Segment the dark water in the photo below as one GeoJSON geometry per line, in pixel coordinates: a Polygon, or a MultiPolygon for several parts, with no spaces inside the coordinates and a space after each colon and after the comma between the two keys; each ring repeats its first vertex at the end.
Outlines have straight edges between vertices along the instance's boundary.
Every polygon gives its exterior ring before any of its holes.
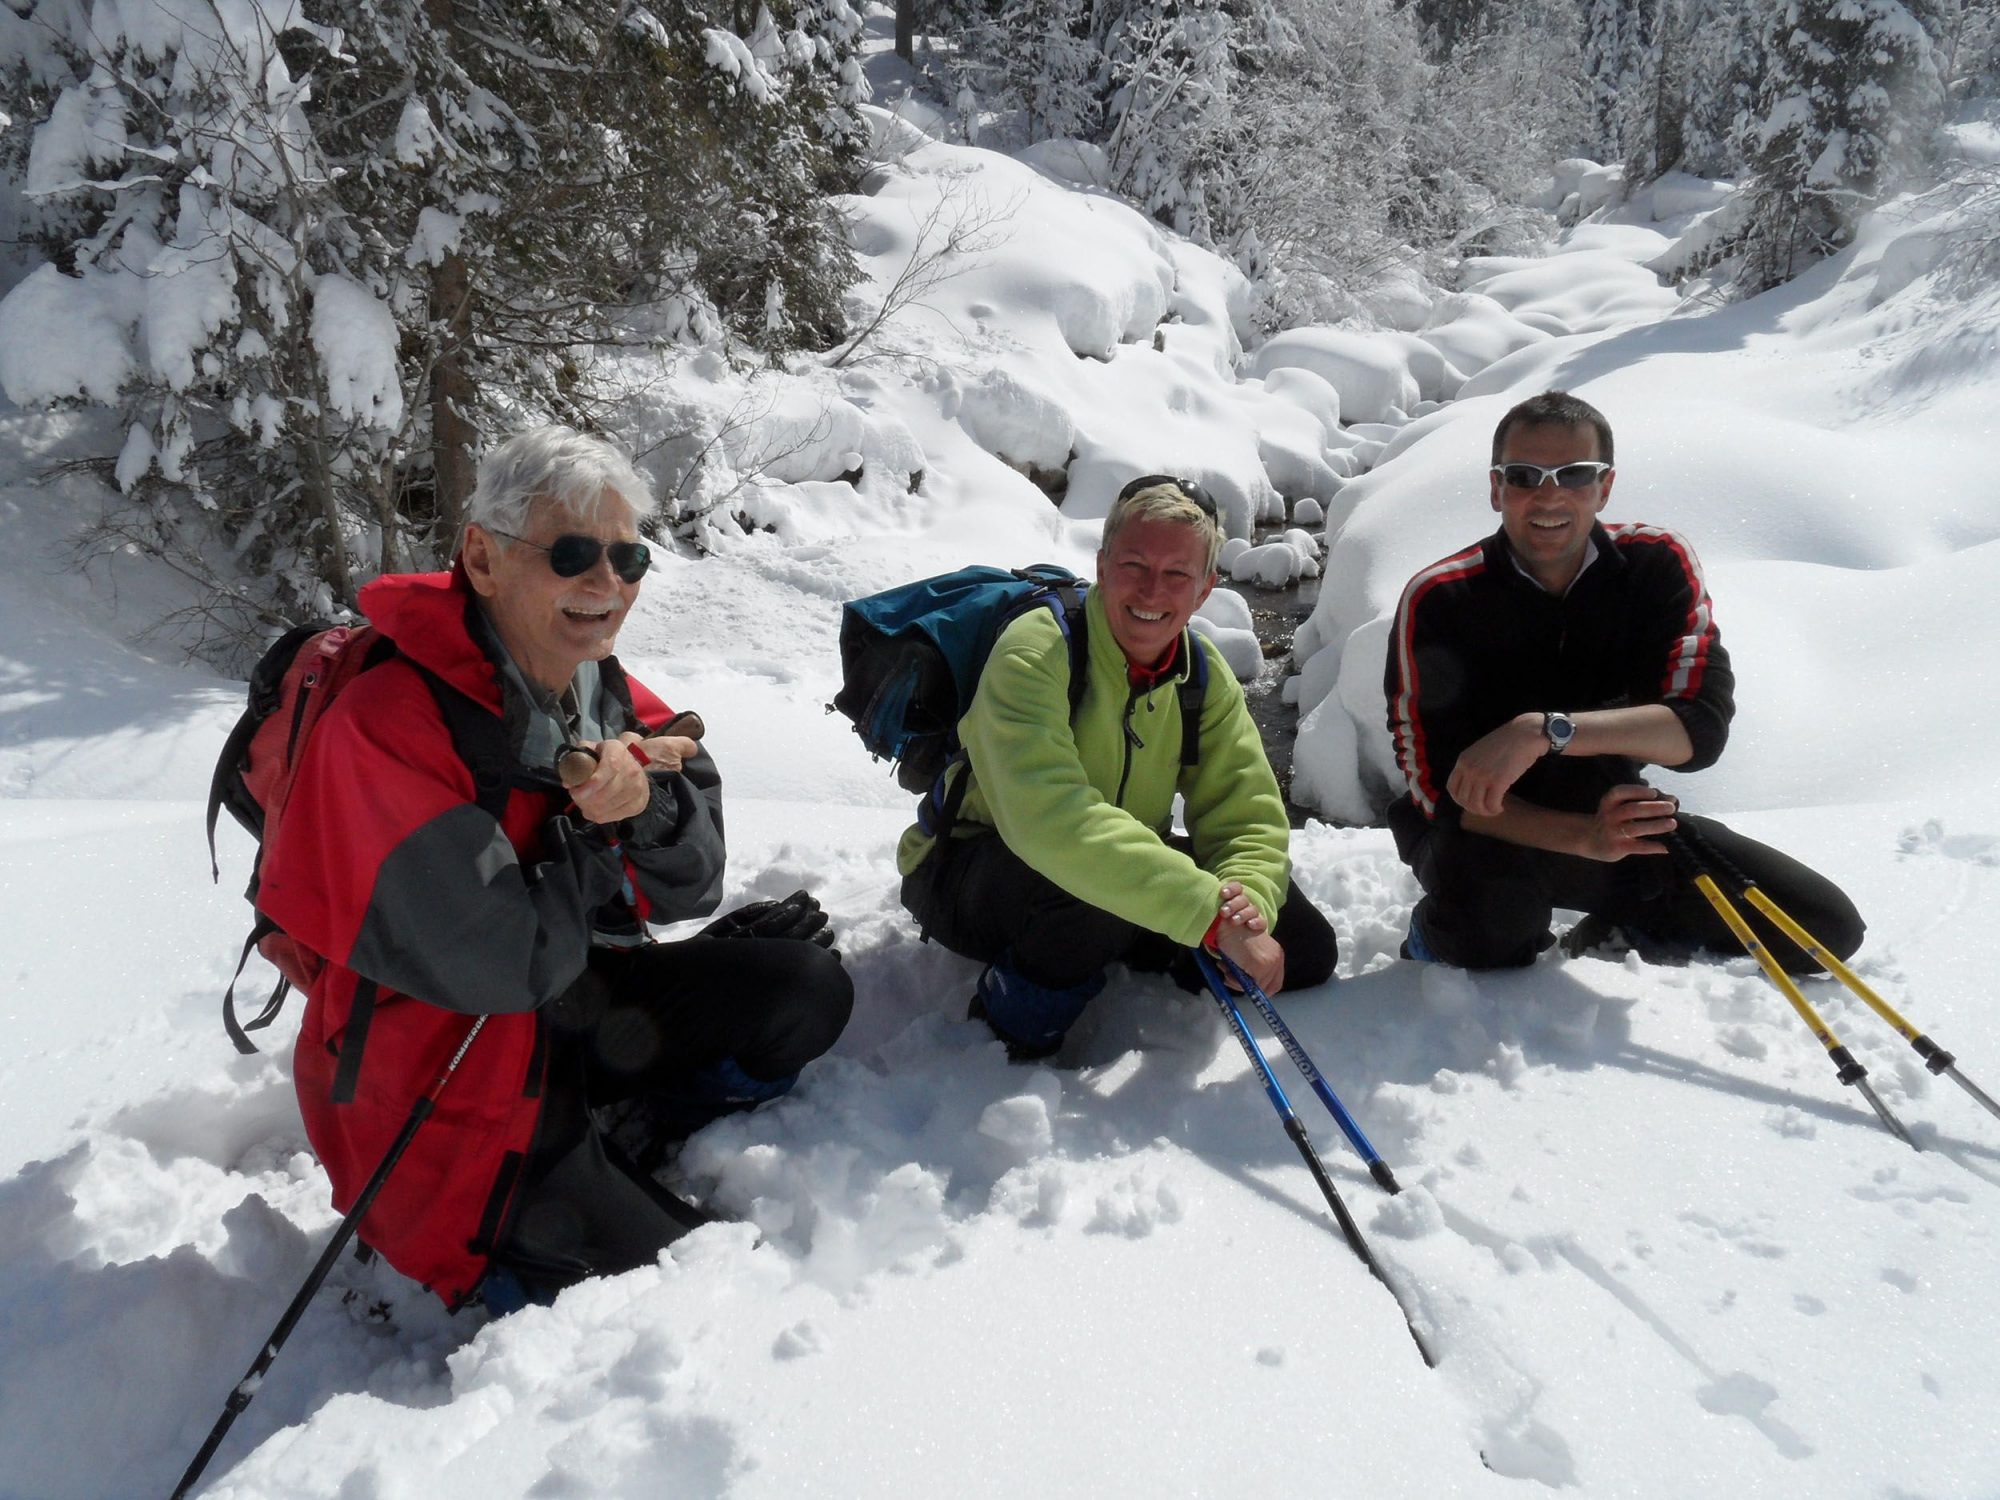
{"type": "Polygon", "coordinates": [[[1244,684],[1247,702],[1286,800],[1291,826],[1302,826],[1309,812],[1292,803],[1290,796],[1298,715],[1295,706],[1282,701],[1282,683],[1299,668],[1290,655],[1295,630],[1311,615],[1321,585],[1316,577],[1280,590],[1236,583],[1225,576],[1217,585],[1239,594],[1249,605],[1264,656],[1264,666],[1255,682],[1244,684]]]}

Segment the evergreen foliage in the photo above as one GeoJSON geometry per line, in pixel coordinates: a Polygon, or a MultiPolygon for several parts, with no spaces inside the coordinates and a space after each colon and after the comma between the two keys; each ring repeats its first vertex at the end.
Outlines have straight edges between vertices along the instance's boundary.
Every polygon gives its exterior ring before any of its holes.
{"type": "Polygon", "coordinates": [[[1586,132],[1574,0],[1491,0],[1454,16],[1455,44],[1442,55],[1426,49],[1422,12],[1396,0],[955,0],[937,22],[959,44],[958,64],[988,109],[1013,118],[1016,141],[1073,134],[1105,148],[1113,185],[1163,223],[1231,256],[1264,288],[1267,323],[1352,315],[1372,280],[1398,263],[1479,248],[1520,247],[1531,212],[1518,206],[1530,180],[1581,147],[1586,132]]]}
{"type": "Polygon", "coordinates": [[[0,302],[0,333],[74,324],[120,346],[110,390],[0,355],[11,396],[115,406],[127,436],[108,468],[134,505],[118,530],[217,584],[233,629],[350,600],[356,582],[379,568],[434,564],[450,554],[479,436],[544,416],[592,425],[591,348],[641,321],[661,337],[732,337],[769,352],[828,345],[842,333],[841,296],[856,270],[828,194],[845,186],[862,149],[859,15],[846,0],[768,0],[753,6],[645,8],[618,0],[168,0],[117,8],[74,0],[20,0],[0,14],[0,146],[33,206],[29,227],[48,261],[0,302]],[[227,580],[244,571],[273,581],[256,595],[227,580]]]}
{"type": "Polygon", "coordinates": [[[1584,0],[1583,74],[1589,88],[1591,137],[1588,154],[1604,162],[1624,162],[1650,132],[1651,98],[1657,79],[1656,35],[1659,5],[1639,0],[1584,0]]]}
{"type": "Polygon", "coordinates": [[[1759,291],[1786,280],[1812,261],[1845,246],[1861,213],[1902,182],[1933,148],[1932,133],[1941,113],[1943,90],[1930,37],[1901,0],[1779,0],[1764,32],[1766,66],[1745,153],[1755,173],[1740,280],[1747,291],[1759,291]]]}

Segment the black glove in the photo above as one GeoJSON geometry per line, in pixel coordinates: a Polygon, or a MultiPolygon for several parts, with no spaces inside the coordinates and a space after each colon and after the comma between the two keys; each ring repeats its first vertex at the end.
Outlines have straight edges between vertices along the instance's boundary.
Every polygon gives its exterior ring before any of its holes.
{"type": "Polygon", "coordinates": [[[816,899],[802,888],[782,900],[765,900],[751,903],[718,918],[696,935],[703,937],[730,938],[773,938],[809,941],[823,948],[832,949],[835,938],[827,916],[816,899]]]}

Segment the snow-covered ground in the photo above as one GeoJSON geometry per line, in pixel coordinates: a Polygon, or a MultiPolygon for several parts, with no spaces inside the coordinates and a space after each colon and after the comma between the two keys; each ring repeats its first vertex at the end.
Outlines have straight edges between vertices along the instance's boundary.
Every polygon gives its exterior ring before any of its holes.
{"type": "MultiPolygon", "coordinates": [[[[1998,1496],[2000,1126],[1833,984],[1807,988],[1925,1151],[1892,1140],[1749,961],[1657,968],[1597,956],[1476,978],[1394,958],[1415,889],[1380,830],[1312,822],[1293,843],[1299,878],[1335,919],[1344,955],[1334,984],[1280,999],[1286,1016],[1406,1186],[1382,1196],[1302,1085],[1293,1094],[1373,1248],[1441,1362],[1427,1370],[1391,1296],[1350,1254],[1214,1008],[1157,980],[1120,979],[1096,1002],[1054,1066],[1016,1067],[963,1011],[974,966],[920,943],[895,903],[892,849],[909,801],[829,715],[840,599],[969,560],[1088,562],[1096,521],[1122,478],[1153,468],[1193,474],[1223,497],[1239,536],[1309,496],[1330,520],[1321,604],[1307,628],[1299,775],[1321,809],[1361,823],[1382,799],[1381,619],[1410,570],[1491,528],[1482,471],[1492,422],[1511,399],[1560,383],[1600,403],[1619,430],[1615,516],[1676,525],[1702,552],[1743,705],[1724,763],[1674,789],[1834,875],[1870,921],[1859,971],[1990,1089],[2000,1088],[2000,799],[1989,748],[2000,736],[2000,448],[1994,304],[1944,300],[1886,217],[1856,251],[1783,291],[1722,313],[1683,307],[1646,272],[1715,200],[1683,189],[1580,224],[1547,261],[1489,263],[1400,333],[1306,332],[1246,358],[1243,287],[1230,270],[1107,198],[991,154],[910,139],[854,209],[879,296],[943,209],[1001,206],[989,233],[847,369],[753,386],[715,362],[678,371],[675,411],[761,412],[709,481],[771,531],[714,530],[710,557],[668,559],[647,584],[621,654],[673,702],[701,709],[730,794],[732,901],[812,886],[833,914],[858,988],[853,1026],[790,1098],[690,1141],[676,1181],[730,1215],[643,1269],[498,1321],[443,1309],[381,1265],[340,1264],[209,1472],[211,1497],[1210,1495],[1480,1496],[1565,1486],[1592,1497],[1998,1496]],[[1025,474],[1067,469],[1060,509],[1025,474]]],[[[172,594],[131,558],[83,574],[60,547],[92,492],[24,479],[75,439],[69,422],[0,407],[0,974],[0,1497],[89,1500],[166,1494],[335,1222],[291,1099],[284,1018],[262,1057],[236,1058],[215,1014],[246,925],[247,840],[224,822],[221,887],[207,883],[200,805],[241,688],[128,643],[172,594]]],[[[656,383],[633,382],[633,444],[671,430],[656,383]]]]}

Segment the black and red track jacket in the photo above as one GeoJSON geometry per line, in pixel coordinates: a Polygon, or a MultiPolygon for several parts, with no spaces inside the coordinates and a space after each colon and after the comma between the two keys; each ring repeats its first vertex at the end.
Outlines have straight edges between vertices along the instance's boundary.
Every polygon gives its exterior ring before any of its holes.
{"type": "MultiPolygon", "coordinates": [[[[494,715],[517,748],[526,707],[497,666],[490,632],[461,571],[383,577],[361,590],[362,611],[403,653],[359,675],[329,707],[304,751],[283,821],[263,857],[258,907],[324,962],[312,984],[294,1056],[295,1082],[308,1136],[332,1180],[334,1207],[345,1213],[478,1014],[490,1018],[361,1225],[362,1239],[455,1308],[474,1290],[504,1229],[542,1110],[547,1023],[538,1009],[581,974],[599,920],[640,915],[662,923],[711,912],[719,902],[724,856],[719,779],[705,750],[676,773],[654,773],[652,806],[619,827],[619,839],[564,815],[568,800],[550,769],[509,765],[504,813],[497,819],[480,807],[474,778],[417,663],[494,715]]],[[[669,718],[667,707],[609,660],[602,664],[597,721],[647,732],[669,718]]]]}
{"type": "MultiPolygon", "coordinates": [[[[1724,747],[1733,711],[1733,678],[1696,555],[1680,536],[1656,525],[1617,523],[1592,526],[1593,559],[1562,597],[1550,594],[1519,570],[1503,531],[1421,570],[1408,582],[1395,613],[1385,668],[1388,728],[1407,790],[1388,811],[1400,849],[1414,845],[1432,819],[1460,816],[1445,786],[1459,755],[1477,739],[1522,712],[1575,712],[1663,702],[1680,718],[1694,749],[1679,771],[1713,765],[1724,747]]],[[[1612,784],[1639,779],[1636,765],[1619,757],[1578,757],[1549,756],[1531,766],[1512,790],[1527,802],[1566,811],[1591,811],[1612,784]]]]}

